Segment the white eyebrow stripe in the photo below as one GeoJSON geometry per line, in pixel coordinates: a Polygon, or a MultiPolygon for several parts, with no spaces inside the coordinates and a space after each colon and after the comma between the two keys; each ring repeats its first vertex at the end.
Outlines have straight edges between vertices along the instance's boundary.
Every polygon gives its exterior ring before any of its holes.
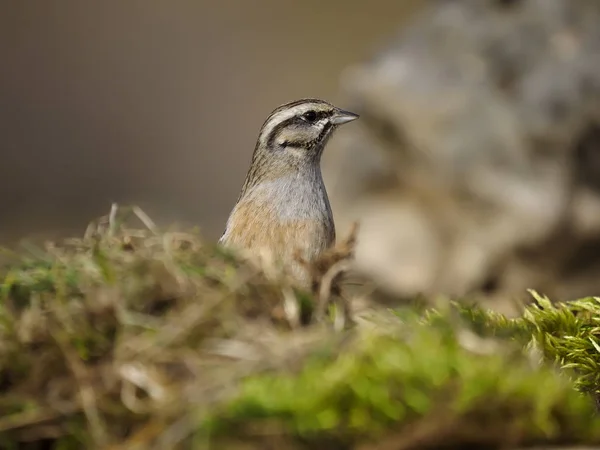
{"type": "Polygon", "coordinates": [[[291,108],[280,111],[271,116],[264,125],[260,134],[259,139],[263,143],[269,135],[270,136],[274,129],[279,124],[295,116],[301,115],[309,110],[314,109],[316,105],[309,103],[298,105],[291,108]]]}

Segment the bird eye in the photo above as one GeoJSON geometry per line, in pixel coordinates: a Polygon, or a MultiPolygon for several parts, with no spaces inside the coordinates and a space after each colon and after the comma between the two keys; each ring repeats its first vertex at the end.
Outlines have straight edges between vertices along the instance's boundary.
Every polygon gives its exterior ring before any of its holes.
{"type": "Polygon", "coordinates": [[[303,119],[310,123],[311,123],[315,122],[317,118],[317,113],[311,109],[303,114],[303,119]]]}

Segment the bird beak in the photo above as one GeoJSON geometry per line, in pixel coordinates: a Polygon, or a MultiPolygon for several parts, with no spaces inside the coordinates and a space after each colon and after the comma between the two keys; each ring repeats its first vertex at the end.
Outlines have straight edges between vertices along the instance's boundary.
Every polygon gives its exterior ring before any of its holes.
{"type": "Polygon", "coordinates": [[[339,125],[347,123],[355,120],[359,118],[359,115],[351,112],[339,109],[341,110],[337,110],[331,118],[331,123],[335,125],[339,125]]]}

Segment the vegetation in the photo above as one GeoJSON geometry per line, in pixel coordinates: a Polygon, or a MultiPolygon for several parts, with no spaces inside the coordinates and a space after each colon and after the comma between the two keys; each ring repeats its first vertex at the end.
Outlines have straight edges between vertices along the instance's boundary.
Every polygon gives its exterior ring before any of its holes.
{"type": "Polygon", "coordinates": [[[405,306],[392,310],[374,306],[361,314],[351,315],[344,300],[335,293],[335,274],[351,254],[352,238],[314,264],[314,292],[302,292],[272,267],[259,266],[205,242],[195,233],[159,231],[141,211],[131,210],[145,224],[142,230],[124,226],[129,213],[115,209],[88,229],[84,237],[25,252],[9,253],[0,275],[0,448],[204,449],[293,449],[392,449],[520,447],[538,445],[600,444],[600,422],[594,400],[600,393],[600,298],[555,304],[539,294],[516,320],[460,302],[431,307],[405,306]]]}

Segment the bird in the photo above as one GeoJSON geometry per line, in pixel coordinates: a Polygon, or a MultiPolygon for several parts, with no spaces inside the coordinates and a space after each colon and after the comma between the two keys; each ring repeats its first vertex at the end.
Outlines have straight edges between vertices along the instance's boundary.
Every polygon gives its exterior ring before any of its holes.
{"type": "Polygon", "coordinates": [[[249,168],[237,200],[227,220],[224,232],[218,242],[220,245],[264,256],[284,267],[297,283],[307,285],[310,281],[305,265],[298,261],[311,262],[335,243],[336,233],[331,207],[322,176],[320,162],[326,144],[339,126],[358,119],[360,115],[339,108],[326,101],[314,98],[304,98],[278,106],[265,120],[260,130],[249,168]]]}

